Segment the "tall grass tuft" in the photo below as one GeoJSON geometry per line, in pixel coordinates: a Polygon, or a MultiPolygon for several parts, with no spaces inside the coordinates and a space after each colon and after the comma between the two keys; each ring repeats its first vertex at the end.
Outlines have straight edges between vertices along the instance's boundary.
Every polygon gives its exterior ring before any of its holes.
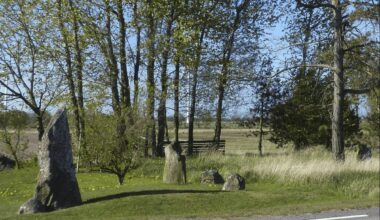
{"type": "MultiPolygon", "coordinates": [[[[204,154],[188,158],[187,163],[187,168],[188,180],[193,183],[199,182],[201,173],[208,169],[217,169],[221,175],[225,177],[230,174],[237,173],[245,177],[248,183],[254,183],[260,181],[274,182],[282,184],[288,184],[295,185],[299,184],[318,185],[326,185],[333,190],[338,190],[349,196],[355,197],[365,195],[372,197],[380,197],[379,181],[380,159],[376,154],[371,160],[363,161],[357,161],[355,152],[347,151],[345,163],[337,162],[333,160],[330,152],[320,148],[312,148],[297,152],[289,152],[283,151],[281,154],[269,155],[263,157],[257,156],[224,155],[212,153],[204,154]]],[[[148,176],[162,176],[163,164],[162,160],[155,159],[149,160],[134,174],[148,176]]]]}
{"type": "Polygon", "coordinates": [[[364,161],[357,161],[355,152],[347,152],[346,159],[344,163],[334,161],[331,156],[331,153],[321,149],[313,148],[298,152],[290,152],[279,155],[261,157],[257,156],[226,156],[214,154],[207,154],[196,157],[191,161],[190,178],[191,181],[198,181],[199,177],[199,171],[209,168],[216,168],[224,177],[231,173],[238,173],[246,178],[248,182],[266,181],[275,182],[283,184],[327,184],[336,189],[341,191],[350,196],[355,197],[366,194],[372,197],[380,197],[379,192],[379,180],[380,162],[379,157],[375,157],[370,160],[364,161]]]}

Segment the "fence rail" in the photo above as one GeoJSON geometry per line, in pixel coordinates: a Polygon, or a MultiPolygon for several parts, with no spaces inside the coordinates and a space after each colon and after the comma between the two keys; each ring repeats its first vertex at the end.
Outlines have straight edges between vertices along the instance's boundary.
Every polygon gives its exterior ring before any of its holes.
{"type": "MultiPolygon", "coordinates": [[[[192,147],[193,145],[192,151],[193,149],[193,154],[197,154],[202,153],[215,151],[213,152],[220,152],[224,154],[225,152],[225,145],[226,141],[224,140],[220,140],[219,143],[216,142],[212,140],[195,140],[197,141],[193,141],[192,147]]],[[[189,150],[189,142],[187,141],[179,141],[180,146],[182,150],[183,153],[184,151],[186,155],[189,150]]],[[[166,142],[163,144],[170,144],[170,142],[166,142]]]]}

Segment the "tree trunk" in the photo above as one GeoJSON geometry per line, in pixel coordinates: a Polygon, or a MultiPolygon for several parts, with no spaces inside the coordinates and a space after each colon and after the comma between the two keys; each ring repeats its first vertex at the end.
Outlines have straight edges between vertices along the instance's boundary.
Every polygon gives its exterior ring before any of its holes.
{"type": "Polygon", "coordinates": [[[78,105],[78,101],[76,96],[76,92],[74,80],[72,64],[70,46],[69,47],[68,36],[68,30],[65,28],[63,16],[62,11],[63,13],[62,6],[62,1],[60,0],[58,2],[58,11],[59,27],[62,37],[63,45],[65,53],[66,71],[66,78],[68,82],[68,85],[71,102],[72,105],[74,110],[74,114],[76,131],[76,138],[79,139],[81,132],[81,123],[79,110],[78,105]]]}
{"type": "Polygon", "coordinates": [[[306,75],[307,67],[306,68],[308,53],[309,43],[311,35],[311,24],[313,17],[313,9],[308,9],[308,15],[310,16],[305,18],[306,26],[304,30],[303,31],[304,36],[302,48],[302,66],[300,70],[300,73],[299,80],[303,80],[306,75]]]}
{"type": "Polygon", "coordinates": [[[137,11],[137,1],[136,1],[133,9],[134,13],[133,14],[135,20],[136,32],[136,55],[134,67],[133,81],[134,85],[133,100],[133,105],[135,109],[136,111],[138,107],[139,91],[139,74],[141,58],[141,28],[138,23],[137,20],[138,19],[137,16],[138,16],[137,11]]]}
{"type": "Polygon", "coordinates": [[[37,119],[38,125],[37,129],[38,131],[38,140],[41,141],[44,134],[44,129],[43,118],[43,114],[39,114],[41,113],[37,114],[37,119]]]}
{"type": "Polygon", "coordinates": [[[180,70],[180,63],[179,58],[176,58],[175,65],[175,69],[174,88],[174,115],[175,133],[175,143],[178,143],[179,139],[179,88],[180,70]]]}
{"type": "Polygon", "coordinates": [[[262,149],[263,132],[263,118],[264,110],[263,112],[264,108],[264,100],[265,99],[261,98],[260,114],[259,131],[259,142],[258,147],[260,156],[263,156],[262,149]]]}
{"type": "Polygon", "coordinates": [[[219,148],[219,145],[221,134],[222,125],[221,125],[223,109],[223,103],[225,91],[225,87],[226,87],[229,68],[230,56],[231,56],[234,37],[232,36],[228,44],[225,52],[223,56],[223,65],[221,75],[219,79],[218,88],[218,102],[216,116],[216,123],[215,130],[214,141],[217,145],[219,148]]]}
{"type": "Polygon", "coordinates": [[[221,124],[223,109],[223,103],[225,92],[225,88],[227,84],[228,75],[231,55],[232,53],[235,38],[235,34],[240,25],[241,19],[241,12],[245,10],[248,6],[251,0],[244,0],[236,9],[236,13],[232,29],[229,37],[225,43],[224,47],[223,56],[222,60],[223,64],[220,77],[219,76],[218,91],[218,101],[216,115],[215,131],[214,138],[214,142],[219,146],[220,139],[222,126],[221,124]]]}
{"type": "Polygon", "coordinates": [[[344,76],[343,61],[344,59],[343,42],[344,37],[343,32],[343,24],[342,11],[340,3],[340,0],[333,0],[332,2],[335,7],[334,14],[334,78],[333,106],[332,131],[332,146],[333,156],[335,160],[340,161],[344,161],[345,157],[344,152],[344,141],[343,118],[343,113],[344,91],[344,76]]]}
{"type": "Polygon", "coordinates": [[[162,60],[161,82],[161,93],[158,111],[158,124],[157,147],[157,155],[160,156],[164,156],[163,146],[165,137],[166,119],[166,112],[167,90],[168,88],[167,83],[167,68],[169,56],[171,37],[172,39],[172,29],[173,19],[174,10],[172,5],[172,7],[170,16],[168,19],[166,30],[166,38],[164,42],[164,48],[162,53],[162,57],[163,61],[162,60]]]}
{"type": "MultiPolygon", "coordinates": [[[[79,31],[79,25],[77,13],[76,9],[72,0],[69,0],[69,4],[72,15],[72,19],[74,31],[75,63],[76,76],[77,84],[77,90],[75,90],[75,85],[73,81],[72,84],[73,89],[72,96],[72,103],[74,107],[74,113],[76,120],[76,125],[78,133],[77,132],[78,146],[77,173],[79,169],[80,156],[82,149],[86,149],[85,132],[85,114],[84,109],[83,86],[83,72],[82,51],[80,46],[79,31]],[[76,97],[75,91],[77,91],[77,95],[76,97]]],[[[74,76],[71,77],[74,78],[74,76]]]]}
{"type": "Polygon", "coordinates": [[[167,121],[167,117],[165,120],[165,132],[166,142],[170,142],[169,131],[167,121]]]}
{"type": "Polygon", "coordinates": [[[131,105],[130,96],[130,92],[129,81],[127,73],[126,49],[126,27],[125,23],[123,5],[122,0],[118,0],[117,3],[118,20],[119,24],[119,44],[120,42],[119,51],[120,60],[121,80],[121,102],[123,106],[124,109],[128,109],[131,105]]]}
{"type": "Polygon", "coordinates": [[[121,104],[124,101],[120,101],[120,97],[118,87],[118,66],[117,62],[116,57],[113,50],[112,36],[111,27],[111,8],[109,0],[105,0],[106,6],[106,24],[107,34],[106,38],[107,42],[107,56],[110,73],[110,78],[111,84],[110,84],[112,95],[112,107],[115,114],[117,118],[116,131],[117,137],[117,141],[120,149],[124,149],[127,144],[127,140],[123,137],[126,129],[126,123],[123,117],[121,104]]]}
{"type": "Polygon", "coordinates": [[[106,6],[106,27],[107,33],[106,37],[107,45],[107,61],[110,73],[110,84],[112,96],[112,107],[117,116],[120,116],[121,114],[119,95],[118,86],[118,67],[116,58],[114,53],[112,40],[111,19],[111,7],[109,1],[110,0],[105,0],[106,6]]]}
{"type": "MultiPolygon", "coordinates": [[[[12,144],[10,140],[9,144],[11,153],[15,161],[16,167],[18,169],[22,168],[21,167],[21,164],[19,159],[18,154],[21,143],[21,128],[17,128],[16,133],[17,139],[14,147],[12,147],[12,144]]],[[[7,132],[6,129],[5,132],[7,132]]]]}
{"type": "MultiPolygon", "coordinates": [[[[148,95],[146,103],[147,111],[147,117],[149,120],[147,127],[146,138],[146,148],[152,148],[152,156],[159,156],[156,147],[156,142],[155,119],[154,113],[155,107],[155,83],[154,78],[155,56],[155,37],[156,33],[155,22],[153,12],[149,12],[148,16],[147,45],[147,54],[148,58],[147,65],[147,89],[148,95]]],[[[152,0],[149,0],[148,3],[152,8],[152,0]]]]}
{"type": "Polygon", "coordinates": [[[194,139],[193,135],[194,125],[195,110],[196,106],[197,86],[198,80],[198,74],[201,58],[203,40],[205,32],[205,31],[204,27],[201,32],[199,34],[199,39],[196,52],[196,59],[194,68],[193,73],[192,85],[191,92],[191,101],[189,115],[188,137],[188,154],[192,156],[193,150],[193,143],[194,139]]]}
{"type": "Polygon", "coordinates": [[[85,114],[84,110],[83,89],[83,68],[82,55],[82,51],[80,47],[79,33],[79,28],[78,21],[76,13],[73,8],[72,8],[74,15],[74,29],[75,51],[75,57],[77,85],[78,93],[78,99],[77,97],[78,102],[80,130],[80,146],[79,147],[83,146],[83,149],[86,149],[86,135],[85,114]]]}
{"type": "Polygon", "coordinates": [[[219,80],[218,89],[218,102],[216,116],[216,121],[214,138],[214,142],[219,146],[219,145],[221,134],[222,124],[221,126],[223,108],[223,104],[225,88],[227,80],[227,73],[223,73],[229,70],[224,70],[219,80]]]}
{"type": "Polygon", "coordinates": [[[74,31],[75,49],[75,57],[77,84],[77,96],[79,113],[80,127],[80,141],[83,146],[85,146],[85,115],[84,106],[83,85],[83,72],[82,51],[80,46],[79,31],[79,26],[76,12],[72,0],[69,1],[73,16],[74,31]]]}
{"type": "Polygon", "coordinates": [[[118,180],[120,186],[123,185],[125,177],[125,174],[117,174],[118,180]]]}

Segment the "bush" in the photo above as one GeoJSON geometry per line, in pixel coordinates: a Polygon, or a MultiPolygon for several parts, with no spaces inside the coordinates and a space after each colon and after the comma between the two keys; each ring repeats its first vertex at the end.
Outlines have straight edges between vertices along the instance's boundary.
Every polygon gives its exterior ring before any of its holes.
{"type": "Polygon", "coordinates": [[[117,175],[120,184],[123,184],[124,178],[126,174],[129,170],[134,169],[139,165],[143,147],[144,145],[144,138],[143,140],[145,123],[144,119],[137,114],[125,113],[121,118],[117,116],[106,114],[99,112],[87,112],[86,119],[86,147],[81,154],[84,158],[86,166],[95,166],[101,169],[102,171],[111,173],[117,175]],[[124,126],[125,130],[121,136],[120,134],[120,126],[124,126]],[[133,118],[133,122],[131,122],[130,118],[133,118]]]}

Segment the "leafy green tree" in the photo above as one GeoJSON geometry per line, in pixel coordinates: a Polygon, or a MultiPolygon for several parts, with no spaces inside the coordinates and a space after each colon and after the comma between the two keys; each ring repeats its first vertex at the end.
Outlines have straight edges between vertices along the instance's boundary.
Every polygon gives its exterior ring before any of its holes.
{"type": "Polygon", "coordinates": [[[281,98],[284,93],[280,78],[276,76],[272,66],[272,61],[268,58],[264,58],[256,74],[256,78],[254,81],[253,89],[253,93],[254,101],[253,106],[250,110],[254,116],[253,118],[256,122],[258,118],[259,124],[259,132],[254,132],[255,136],[257,133],[259,137],[258,149],[261,157],[263,154],[263,143],[262,145],[263,140],[264,130],[263,131],[264,124],[268,124],[269,120],[269,114],[273,108],[281,98]]]}
{"type": "MultiPolygon", "coordinates": [[[[124,182],[124,179],[127,172],[137,167],[140,163],[143,155],[144,141],[141,137],[144,136],[145,119],[139,115],[133,115],[135,122],[133,125],[127,127],[124,133],[124,138],[128,140],[123,146],[119,144],[120,134],[114,129],[118,124],[120,119],[119,116],[106,114],[94,110],[92,110],[86,113],[88,127],[86,130],[87,134],[89,147],[84,156],[85,163],[91,166],[100,168],[103,172],[107,172],[116,175],[121,186],[124,182]]],[[[126,119],[131,115],[126,114],[122,116],[126,119]]]]}
{"type": "MultiPolygon", "coordinates": [[[[272,130],[272,134],[271,141],[281,146],[289,142],[293,143],[296,151],[312,145],[323,144],[326,148],[331,149],[331,130],[330,126],[331,120],[331,114],[329,106],[332,98],[332,94],[329,77],[320,78],[317,71],[310,69],[302,79],[297,81],[288,98],[274,107],[271,113],[270,122],[272,130]]],[[[350,103],[347,99],[344,105],[345,109],[344,118],[344,126],[347,138],[351,137],[359,132],[359,118],[355,109],[350,108],[350,103]]]]}
{"type": "Polygon", "coordinates": [[[0,85],[7,89],[6,93],[0,95],[6,95],[8,100],[19,100],[31,109],[36,116],[38,123],[37,127],[39,141],[42,137],[44,132],[44,116],[48,108],[62,91],[62,75],[56,73],[58,64],[50,57],[54,50],[53,42],[49,40],[54,33],[51,21],[44,19],[52,16],[51,10],[45,10],[46,5],[44,1],[11,1],[7,0],[0,2],[0,25],[3,29],[0,35],[0,85]]]}
{"type": "Polygon", "coordinates": [[[362,48],[374,44],[365,40],[367,39],[362,37],[369,33],[367,33],[360,28],[360,22],[372,19],[372,16],[367,16],[367,14],[374,15],[375,19],[379,19],[375,14],[378,12],[378,4],[367,2],[355,1],[354,2],[337,0],[325,1],[296,0],[298,8],[311,9],[327,9],[334,15],[330,20],[330,26],[333,31],[332,50],[332,57],[333,58],[322,64],[308,64],[308,66],[317,67],[327,69],[330,71],[333,77],[333,92],[331,130],[332,128],[332,146],[333,158],[338,161],[344,161],[345,157],[344,148],[345,141],[344,122],[345,103],[345,98],[347,94],[356,94],[368,92],[368,88],[353,88],[347,87],[346,81],[347,78],[346,71],[349,67],[347,62],[348,52],[356,48],[362,48]],[[353,45],[347,44],[354,39],[362,39],[360,42],[353,45]]]}

